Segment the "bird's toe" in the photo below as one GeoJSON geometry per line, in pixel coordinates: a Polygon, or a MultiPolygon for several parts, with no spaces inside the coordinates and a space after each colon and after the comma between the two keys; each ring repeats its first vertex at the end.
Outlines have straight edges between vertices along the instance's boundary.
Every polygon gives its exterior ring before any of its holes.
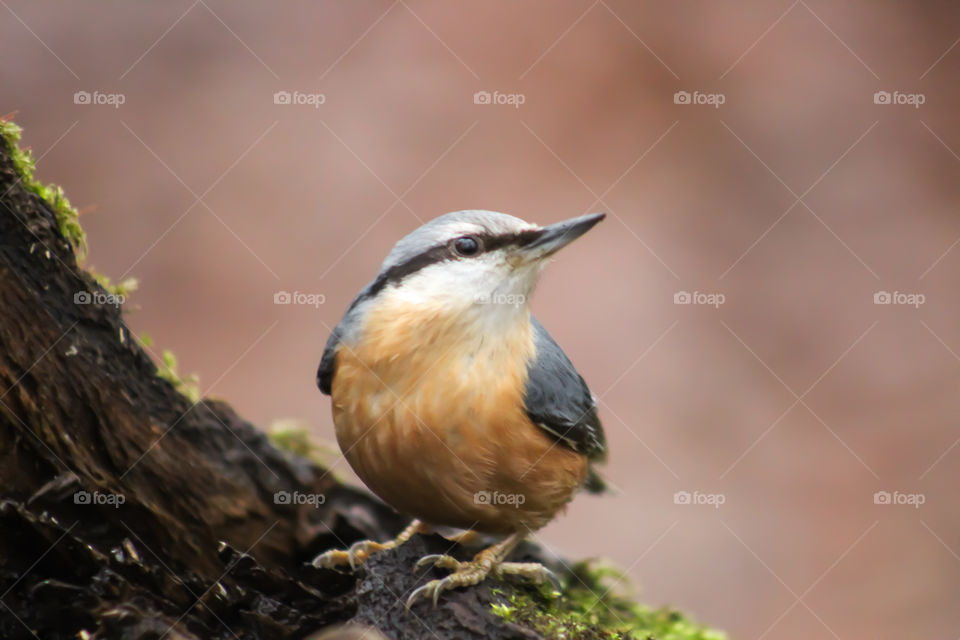
{"type": "Polygon", "coordinates": [[[494,570],[495,574],[499,577],[508,576],[519,576],[538,584],[550,582],[557,592],[562,591],[562,585],[559,579],[555,573],[540,563],[529,563],[505,562],[496,566],[494,570]]]}
{"type": "Polygon", "coordinates": [[[380,551],[390,548],[388,545],[370,540],[362,540],[353,544],[346,550],[333,549],[318,555],[312,562],[313,566],[320,568],[334,568],[339,566],[348,565],[354,570],[368,559],[371,554],[380,551]]]}
{"type": "Polygon", "coordinates": [[[451,556],[443,554],[432,554],[423,557],[416,563],[415,568],[419,569],[424,566],[429,565],[439,568],[448,569],[454,571],[460,569],[462,563],[451,556]]]}

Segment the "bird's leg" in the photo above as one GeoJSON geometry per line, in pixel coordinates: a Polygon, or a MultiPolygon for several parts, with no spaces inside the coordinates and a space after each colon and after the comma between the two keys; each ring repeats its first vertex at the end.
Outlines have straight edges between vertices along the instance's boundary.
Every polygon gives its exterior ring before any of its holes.
{"type": "Polygon", "coordinates": [[[472,586],[478,584],[491,574],[497,577],[508,575],[519,575],[538,584],[549,581],[560,591],[561,586],[555,574],[539,563],[527,563],[505,562],[503,561],[523,539],[523,535],[516,532],[501,542],[479,552],[471,562],[461,562],[448,555],[428,555],[418,561],[417,567],[427,564],[454,571],[444,578],[433,580],[415,590],[406,601],[408,609],[421,597],[431,598],[435,607],[443,591],[465,586],[472,586]]]}
{"type": "Polygon", "coordinates": [[[419,520],[415,520],[394,539],[381,543],[369,540],[362,540],[355,543],[345,550],[330,550],[319,555],[312,562],[313,566],[320,568],[332,568],[339,565],[349,564],[352,569],[366,561],[371,554],[395,548],[406,542],[414,535],[418,533],[428,533],[430,530],[429,526],[419,520]]]}
{"type": "Polygon", "coordinates": [[[470,530],[465,530],[458,533],[443,537],[452,542],[455,542],[461,545],[469,545],[474,542],[475,542],[479,535],[476,531],[470,530]]]}

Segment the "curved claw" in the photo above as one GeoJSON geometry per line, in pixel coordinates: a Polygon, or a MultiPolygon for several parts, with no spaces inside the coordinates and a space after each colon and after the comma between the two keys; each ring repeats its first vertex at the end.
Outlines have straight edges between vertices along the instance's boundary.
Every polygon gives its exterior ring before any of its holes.
{"type": "Polygon", "coordinates": [[[358,562],[362,564],[369,556],[371,551],[383,550],[383,545],[369,540],[362,540],[354,543],[350,546],[346,552],[348,555],[348,561],[351,567],[351,570],[355,570],[358,562]]]}
{"type": "Polygon", "coordinates": [[[544,568],[543,578],[550,582],[556,592],[562,593],[563,589],[562,584],[560,580],[556,574],[551,570],[545,567],[544,568]]]}
{"type": "Polygon", "coordinates": [[[410,609],[421,596],[426,596],[431,598],[435,608],[438,604],[439,596],[444,589],[447,582],[448,578],[444,578],[431,581],[413,591],[406,601],[406,608],[410,609]]]}

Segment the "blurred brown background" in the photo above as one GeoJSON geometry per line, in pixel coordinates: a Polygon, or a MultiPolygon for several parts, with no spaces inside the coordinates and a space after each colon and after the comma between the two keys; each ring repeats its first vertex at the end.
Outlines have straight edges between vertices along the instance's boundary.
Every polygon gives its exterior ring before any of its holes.
{"type": "Polygon", "coordinates": [[[0,1],[0,113],[15,112],[44,180],[58,182],[82,212],[91,248],[88,263],[116,280],[135,274],[142,286],[127,305],[130,326],[178,354],[182,371],[199,373],[202,390],[225,398],[263,427],[278,418],[302,418],[320,438],[333,439],[329,402],[314,386],[315,369],[328,331],[395,241],[428,218],[457,209],[488,207],[544,224],[590,211],[608,211],[608,220],[557,258],[538,290],[533,307],[602,399],[601,414],[612,446],[607,476],[621,489],[618,497],[580,497],[565,515],[540,533],[541,542],[573,558],[603,554],[628,571],[644,603],[675,605],[739,638],[943,638],[960,636],[960,523],[955,492],[960,466],[958,243],[960,8],[953,2],[547,2],[290,2],[254,5],[214,1],[69,3],[0,1]],[[274,305],[277,291],[323,294],[323,306],[274,305]],[[680,291],[724,295],[721,306],[673,303],[680,291]],[[675,503],[680,491],[721,496],[722,506],[675,503]],[[923,505],[874,504],[878,490],[923,505]],[[678,90],[722,105],[675,103],[678,90]],[[324,104],[274,104],[274,93],[287,91],[297,100],[324,104]],[[479,91],[520,105],[475,103],[479,91]],[[880,291],[900,294],[889,305],[873,303],[880,291]]]}

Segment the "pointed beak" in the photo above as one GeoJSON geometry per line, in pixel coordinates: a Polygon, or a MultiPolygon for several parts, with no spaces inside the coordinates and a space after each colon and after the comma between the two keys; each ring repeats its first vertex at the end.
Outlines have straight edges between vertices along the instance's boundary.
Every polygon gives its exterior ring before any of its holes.
{"type": "Polygon", "coordinates": [[[571,243],[584,234],[599,222],[605,218],[605,213],[595,213],[581,216],[541,228],[537,232],[534,240],[523,246],[523,253],[533,259],[540,259],[545,258],[571,243]]]}

